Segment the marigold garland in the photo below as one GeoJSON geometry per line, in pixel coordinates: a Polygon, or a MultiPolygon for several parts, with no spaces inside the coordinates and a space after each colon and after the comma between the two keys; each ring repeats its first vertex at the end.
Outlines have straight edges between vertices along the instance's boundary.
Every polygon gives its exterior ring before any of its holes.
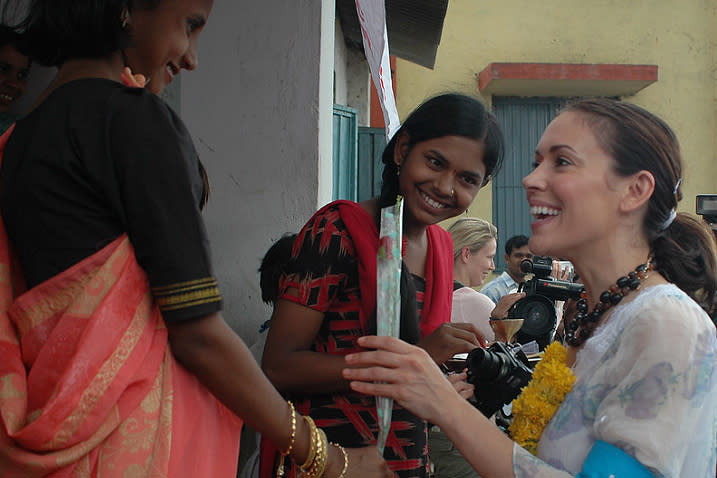
{"type": "Polygon", "coordinates": [[[510,436],[521,446],[536,456],[538,442],[543,431],[572,387],[576,377],[566,363],[567,351],[560,343],[554,342],[545,349],[543,357],[535,368],[532,379],[512,405],[513,418],[509,430],[510,436]]]}

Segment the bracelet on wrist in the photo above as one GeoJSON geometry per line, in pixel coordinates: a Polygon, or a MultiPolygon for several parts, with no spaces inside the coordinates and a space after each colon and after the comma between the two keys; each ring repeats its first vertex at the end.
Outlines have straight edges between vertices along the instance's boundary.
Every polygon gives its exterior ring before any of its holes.
{"type": "Polygon", "coordinates": [[[286,456],[290,454],[293,450],[296,438],[296,413],[295,408],[292,402],[288,401],[287,403],[290,410],[291,424],[291,428],[290,439],[288,447],[286,451],[278,450],[281,456],[279,462],[276,472],[276,477],[281,478],[284,474],[284,461],[286,456]]]}
{"type": "Polygon", "coordinates": [[[337,478],[344,478],[346,473],[348,469],[349,461],[348,455],[345,449],[340,445],[333,442],[329,444],[337,448],[342,453],[344,462],[343,461],[343,466],[342,470],[338,476],[337,478]]]}

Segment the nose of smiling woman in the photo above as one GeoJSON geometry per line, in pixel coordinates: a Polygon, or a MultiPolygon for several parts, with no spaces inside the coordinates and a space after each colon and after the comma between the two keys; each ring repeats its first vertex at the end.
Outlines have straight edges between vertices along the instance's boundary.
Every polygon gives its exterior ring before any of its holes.
{"type": "Polygon", "coordinates": [[[456,176],[456,171],[444,171],[436,177],[434,181],[433,186],[436,192],[443,197],[453,198],[455,196],[456,176]]]}
{"type": "Polygon", "coordinates": [[[196,46],[196,42],[192,41],[184,54],[182,58],[182,68],[191,71],[196,69],[198,65],[198,58],[196,46]]]}
{"type": "Polygon", "coordinates": [[[545,174],[542,167],[542,163],[540,163],[526,176],[523,178],[522,183],[523,188],[527,191],[533,189],[544,189],[545,185],[545,174]]]}

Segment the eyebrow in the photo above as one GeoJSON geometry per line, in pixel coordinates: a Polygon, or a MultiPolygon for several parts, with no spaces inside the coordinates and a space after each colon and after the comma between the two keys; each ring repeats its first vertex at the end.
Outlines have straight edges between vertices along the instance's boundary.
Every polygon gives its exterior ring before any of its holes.
{"type": "MultiPolygon", "coordinates": [[[[548,152],[553,152],[559,149],[565,148],[577,153],[570,145],[564,144],[558,144],[551,146],[548,150],[548,152]]],[[[535,154],[539,155],[543,156],[542,155],[538,149],[536,149],[535,154]]]]}
{"type": "MultiPolygon", "coordinates": [[[[465,174],[471,176],[480,181],[484,178],[482,176],[480,173],[466,170],[467,171],[462,171],[462,174],[465,174]]],[[[435,155],[442,161],[447,163],[449,162],[447,158],[438,151],[432,149],[428,151],[432,153],[435,155]]]]}

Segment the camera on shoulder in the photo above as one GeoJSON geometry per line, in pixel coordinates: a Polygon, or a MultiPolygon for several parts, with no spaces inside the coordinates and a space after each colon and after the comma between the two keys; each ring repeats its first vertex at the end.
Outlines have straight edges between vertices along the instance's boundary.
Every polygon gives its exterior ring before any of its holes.
{"type": "Polygon", "coordinates": [[[558,280],[551,277],[553,262],[551,257],[533,256],[532,260],[527,259],[522,261],[520,265],[522,271],[526,273],[532,273],[533,277],[519,285],[518,292],[525,292],[526,296],[515,303],[508,312],[508,318],[524,318],[523,325],[516,335],[516,341],[522,344],[535,340],[542,351],[549,344],[552,338],[552,334],[557,325],[557,315],[555,309],[555,300],[578,299],[584,288],[583,285],[567,281],[558,280]]]}

